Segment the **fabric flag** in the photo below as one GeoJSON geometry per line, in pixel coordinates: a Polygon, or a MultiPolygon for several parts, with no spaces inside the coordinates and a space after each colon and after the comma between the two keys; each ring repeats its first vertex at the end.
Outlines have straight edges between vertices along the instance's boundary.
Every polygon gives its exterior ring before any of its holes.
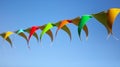
{"type": "MultiPolygon", "coordinates": [[[[72,19],[72,23],[77,26],[78,26],[78,25],[80,21],[80,17],[75,17],[77,18],[72,19]]],[[[85,30],[86,36],[87,38],[88,36],[88,29],[86,23],[83,28],[84,32],[85,30]]]]}
{"type": "Polygon", "coordinates": [[[109,35],[111,32],[110,27],[109,29],[107,22],[108,24],[107,16],[107,12],[104,11],[94,14],[91,15],[102,24],[104,25],[108,32],[109,35]]]}
{"type": "Polygon", "coordinates": [[[58,30],[63,29],[66,33],[67,31],[68,36],[69,35],[71,41],[71,33],[68,27],[66,26],[67,24],[73,22],[70,20],[64,20],[62,21],[61,21],[55,24],[58,28],[57,29],[55,36],[57,36],[57,34],[58,30]]]}
{"type": "Polygon", "coordinates": [[[78,25],[78,34],[80,38],[81,32],[81,31],[85,25],[92,17],[91,15],[83,15],[81,18],[81,19],[78,25]]]}
{"type": "Polygon", "coordinates": [[[41,34],[40,34],[40,41],[45,33],[49,34],[50,37],[51,37],[51,41],[53,41],[53,36],[51,31],[49,31],[52,28],[55,26],[52,23],[48,23],[47,25],[45,25],[44,29],[42,29],[42,27],[40,27],[42,30],[41,34]],[[49,31],[49,32],[48,32],[49,31]]]}
{"type": "Polygon", "coordinates": [[[27,36],[23,33],[26,32],[22,29],[18,30],[15,32],[15,33],[22,37],[27,41],[27,36]]]}
{"type": "MultiPolygon", "coordinates": [[[[51,39],[52,42],[53,40],[53,35],[51,30],[49,30],[45,33],[47,34],[48,34],[48,35],[51,39]]],[[[44,26],[39,26],[39,28],[43,31],[46,26],[47,25],[42,25],[44,26]]],[[[53,23],[52,25],[54,26],[53,23]]]]}
{"type": "Polygon", "coordinates": [[[39,26],[33,26],[32,28],[31,26],[30,33],[28,39],[28,43],[31,37],[36,31],[37,30],[39,29],[39,26]]]}
{"type": "MultiPolygon", "coordinates": [[[[33,35],[37,40],[38,42],[39,40],[38,36],[36,32],[35,31],[33,35]]],[[[29,29],[25,29],[24,31],[30,34],[31,28],[27,28],[29,29]]],[[[27,41],[28,43],[28,38],[27,41]]]]}
{"type": "Polygon", "coordinates": [[[120,12],[120,9],[118,8],[112,8],[108,10],[107,14],[107,18],[108,20],[107,24],[110,30],[111,35],[112,33],[112,27],[114,22],[116,18],[120,12]]]}
{"type": "Polygon", "coordinates": [[[4,34],[2,35],[4,35],[4,39],[8,41],[10,44],[12,48],[12,43],[9,37],[11,35],[15,33],[13,32],[9,31],[4,34]]]}
{"type": "MultiPolygon", "coordinates": [[[[22,29],[19,30],[15,32],[15,33],[24,38],[27,42],[28,44],[27,37],[24,33],[25,31],[22,29]]],[[[30,47],[27,43],[28,47],[29,49],[30,47]]]]}
{"type": "MultiPolygon", "coordinates": [[[[10,38],[8,37],[7,36],[6,40],[10,45],[12,48],[12,42],[10,38]]],[[[0,35],[3,39],[4,38],[6,34],[5,33],[3,33],[1,34],[0,35]]]]}
{"type": "Polygon", "coordinates": [[[15,34],[13,32],[9,31],[5,33],[5,35],[4,39],[6,40],[10,35],[15,34]]]}

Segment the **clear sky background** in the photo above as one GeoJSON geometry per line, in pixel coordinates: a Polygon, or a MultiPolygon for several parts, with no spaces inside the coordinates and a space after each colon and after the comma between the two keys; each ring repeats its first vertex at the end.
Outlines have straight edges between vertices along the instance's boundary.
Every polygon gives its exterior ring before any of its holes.
{"type": "MultiPolygon", "coordinates": [[[[69,24],[68,27],[70,28],[72,35],[72,39],[71,43],[70,40],[67,34],[62,30],[59,31],[57,36],[51,44],[50,39],[48,35],[44,35],[42,39],[42,46],[41,48],[40,43],[38,43],[34,37],[31,38],[30,43],[31,50],[30,51],[27,47],[27,43],[26,42],[22,37],[15,35],[10,36],[13,42],[14,48],[11,48],[9,44],[7,42],[3,42],[3,40],[0,36],[0,67],[120,67],[120,40],[117,40],[111,36],[107,41],[107,31],[104,26],[99,23],[98,21],[93,18],[87,23],[87,25],[89,29],[89,36],[87,41],[86,42],[86,37],[84,32],[82,30],[82,40],[81,42],[78,36],[77,27],[69,24]],[[52,47],[49,46],[52,44],[52,47]]],[[[32,26],[37,25],[43,25],[48,23],[49,22],[54,22],[54,23],[60,20],[69,19],[76,18],[74,17],[85,15],[83,14],[88,14],[97,13],[102,11],[107,10],[110,8],[116,7],[120,8],[120,1],[118,0],[95,0],[91,1],[83,0],[0,0],[0,33],[2,33],[8,31],[14,31],[20,29],[25,29],[32,26]]],[[[120,39],[120,14],[116,19],[115,24],[114,22],[113,28],[114,36],[115,36],[119,39],[120,39]]],[[[57,28],[53,28],[52,31],[55,34],[57,28]]],[[[40,30],[36,32],[39,36],[41,31],[40,30]]]]}

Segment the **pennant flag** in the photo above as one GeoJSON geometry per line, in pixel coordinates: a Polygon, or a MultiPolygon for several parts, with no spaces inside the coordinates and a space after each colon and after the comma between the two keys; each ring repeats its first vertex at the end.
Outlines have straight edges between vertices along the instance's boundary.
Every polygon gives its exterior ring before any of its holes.
{"type": "Polygon", "coordinates": [[[28,39],[28,43],[31,37],[36,31],[37,30],[39,29],[39,26],[33,26],[32,28],[31,26],[30,33],[28,39]]]}
{"type": "Polygon", "coordinates": [[[66,33],[67,31],[68,36],[69,35],[71,41],[71,33],[68,27],[66,26],[67,24],[72,22],[72,20],[65,20],[61,21],[55,24],[58,28],[55,35],[56,37],[57,35],[58,30],[63,29],[66,33]]]}
{"type": "MultiPolygon", "coordinates": [[[[37,33],[34,32],[33,36],[37,39],[38,42],[39,40],[37,33]]],[[[29,29],[23,30],[26,32],[30,34],[31,28],[27,28],[29,29]]],[[[28,42],[28,39],[27,40],[28,42]]]]}
{"type": "MultiPolygon", "coordinates": [[[[47,25],[46,24],[42,32],[41,32],[41,34],[40,34],[40,41],[45,33],[48,32],[47,34],[49,34],[50,37],[51,37],[51,41],[53,41],[53,36],[51,31],[49,31],[50,29],[54,27],[54,25],[50,23],[48,23],[47,25]],[[49,32],[48,32],[49,31],[49,32]]],[[[41,26],[40,28],[42,28],[41,26]]]]}
{"type": "Polygon", "coordinates": [[[12,42],[10,38],[8,37],[13,34],[15,34],[13,32],[9,31],[0,35],[1,36],[8,42],[9,42],[11,46],[12,48],[12,42]]]}
{"type": "Polygon", "coordinates": [[[23,37],[27,42],[27,36],[23,33],[26,32],[22,29],[18,30],[15,32],[15,33],[20,36],[23,37]]]}
{"type": "Polygon", "coordinates": [[[10,35],[15,34],[13,32],[9,31],[5,33],[5,35],[4,39],[6,40],[10,35]]]}
{"type": "MultiPolygon", "coordinates": [[[[80,21],[80,17],[75,17],[77,18],[72,19],[72,23],[77,26],[78,26],[78,25],[80,21]]],[[[86,23],[83,28],[83,30],[84,30],[86,34],[86,39],[88,36],[88,29],[86,23]]]]}
{"type": "MultiPolygon", "coordinates": [[[[52,42],[53,40],[53,35],[51,30],[49,30],[45,33],[47,34],[48,34],[48,35],[51,39],[52,42]]],[[[42,30],[47,26],[45,25],[41,26],[38,27],[42,30]]],[[[55,25],[53,24],[52,24],[53,26],[55,25]]]]}
{"type": "MultiPolygon", "coordinates": [[[[28,44],[27,36],[23,33],[26,32],[22,29],[19,30],[15,32],[15,33],[24,38],[27,42],[28,44]]],[[[27,43],[28,47],[29,49],[30,47],[27,43]]]]}
{"type": "Polygon", "coordinates": [[[78,34],[80,38],[81,32],[81,31],[85,25],[92,17],[91,15],[83,15],[78,25],[78,34]]]}
{"type": "Polygon", "coordinates": [[[92,14],[92,16],[102,24],[104,25],[108,32],[109,35],[111,32],[110,28],[108,27],[107,20],[107,13],[104,11],[101,12],[96,14],[92,14]]]}
{"type": "Polygon", "coordinates": [[[112,33],[112,27],[114,22],[116,18],[120,12],[120,9],[118,8],[112,8],[108,10],[107,14],[107,18],[108,20],[107,24],[110,30],[111,35],[112,33]]]}
{"type": "MultiPolygon", "coordinates": [[[[10,45],[12,48],[12,42],[10,38],[8,37],[7,36],[6,41],[11,44],[10,45]]],[[[3,39],[5,37],[5,33],[3,33],[1,34],[0,35],[3,39]]]]}

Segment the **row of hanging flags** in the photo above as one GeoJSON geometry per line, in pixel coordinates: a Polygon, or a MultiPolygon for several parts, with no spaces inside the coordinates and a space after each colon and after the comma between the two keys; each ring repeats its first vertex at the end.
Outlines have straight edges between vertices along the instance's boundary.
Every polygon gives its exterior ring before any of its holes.
{"type": "Polygon", "coordinates": [[[88,38],[88,28],[86,24],[91,18],[94,18],[105,27],[108,33],[108,35],[112,35],[113,31],[112,33],[112,27],[114,22],[116,18],[119,14],[120,12],[120,8],[110,8],[109,10],[100,12],[95,14],[86,15],[80,16],[82,17],[77,17],[73,19],[63,20],[56,23],[50,23],[40,26],[33,26],[30,28],[24,29],[20,29],[16,31],[12,32],[13,31],[8,31],[4,33],[0,34],[1,37],[8,42],[11,46],[12,48],[12,42],[10,38],[10,37],[12,34],[16,34],[22,37],[27,41],[28,46],[29,48],[29,42],[31,37],[34,36],[39,42],[39,38],[41,42],[41,40],[44,34],[48,34],[51,39],[52,42],[53,40],[53,34],[51,30],[52,28],[57,27],[56,33],[55,36],[56,36],[58,31],[61,29],[64,30],[69,36],[71,41],[71,39],[72,39],[70,30],[67,26],[67,24],[73,24],[77,26],[78,28],[78,34],[81,40],[80,34],[81,36],[81,31],[84,30],[86,35],[86,38],[88,38]],[[41,35],[40,33],[40,38],[38,36],[36,32],[38,30],[42,30],[41,35]],[[29,33],[29,34],[28,38],[25,34],[25,32],[29,33]]]}

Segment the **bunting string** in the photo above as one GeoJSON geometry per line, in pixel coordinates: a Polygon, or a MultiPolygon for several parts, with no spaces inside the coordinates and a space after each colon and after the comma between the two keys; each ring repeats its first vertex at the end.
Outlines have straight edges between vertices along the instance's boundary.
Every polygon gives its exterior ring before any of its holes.
{"type": "MultiPolygon", "coordinates": [[[[40,26],[33,26],[29,28],[25,29],[20,29],[16,31],[8,31],[0,34],[1,37],[9,43],[12,48],[12,42],[10,38],[10,36],[16,34],[21,37],[25,39],[27,43],[27,44],[29,48],[29,42],[31,37],[34,36],[38,42],[40,38],[40,42],[41,40],[44,35],[44,34],[48,34],[51,39],[51,41],[52,43],[54,39],[53,34],[51,30],[52,28],[57,27],[56,34],[55,32],[55,36],[56,38],[57,34],[61,28],[63,30],[69,35],[71,41],[72,39],[72,37],[71,32],[68,26],[66,25],[68,24],[72,24],[78,27],[78,34],[81,40],[81,32],[83,29],[86,35],[86,40],[88,37],[88,32],[89,34],[88,28],[86,24],[88,23],[90,19],[94,18],[95,19],[105,27],[108,33],[108,37],[111,35],[113,35],[113,31],[112,30],[114,22],[117,16],[118,16],[120,12],[120,8],[111,8],[109,9],[106,11],[102,11],[98,13],[86,15],[80,16],[82,17],[77,17],[73,19],[70,19],[62,20],[56,23],[50,22],[47,24],[40,26]],[[39,30],[43,31],[39,34],[41,35],[39,35],[35,32],[39,30]],[[27,37],[25,33],[26,32],[30,35],[27,37]]],[[[116,38],[118,40],[115,36],[112,37],[116,38]]]]}

